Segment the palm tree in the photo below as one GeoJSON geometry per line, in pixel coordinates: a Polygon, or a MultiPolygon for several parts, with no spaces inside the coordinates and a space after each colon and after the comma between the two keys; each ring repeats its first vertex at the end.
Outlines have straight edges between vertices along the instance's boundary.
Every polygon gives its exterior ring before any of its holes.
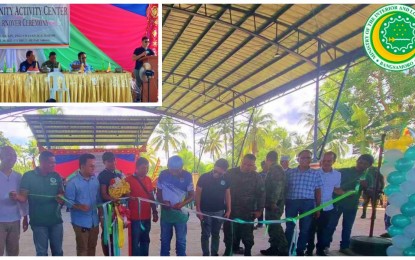
{"type": "Polygon", "coordinates": [[[154,145],[154,149],[158,151],[158,150],[162,149],[165,153],[167,160],[170,156],[170,146],[176,151],[179,149],[180,141],[178,138],[186,138],[186,136],[181,130],[181,126],[174,123],[172,118],[164,117],[160,122],[154,132],[155,136],[150,143],[154,145]]]}
{"type": "Polygon", "coordinates": [[[227,157],[228,155],[228,144],[232,137],[232,119],[228,118],[223,120],[219,122],[220,128],[218,134],[223,137],[223,140],[225,148],[225,153],[227,157]]]}
{"type": "MultiPolygon", "coordinates": [[[[271,113],[264,113],[263,108],[256,108],[255,110],[251,108],[247,110],[251,116],[253,112],[251,124],[249,127],[249,130],[247,134],[245,143],[244,147],[247,147],[247,152],[251,152],[252,154],[257,155],[260,147],[264,146],[265,142],[264,137],[268,135],[269,131],[276,123],[273,118],[271,113]]],[[[241,125],[244,130],[248,127],[248,122],[242,122],[241,125]]]]}
{"type": "Polygon", "coordinates": [[[208,133],[208,137],[206,143],[204,151],[204,153],[210,153],[210,154],[214,162],[215,160],[215,159],[219,158],[221,154],[223,145],[222,141],[220,140],[220,136],[219,132],[215,131],[215,129],[214,128],[210,128],[208,133]]]}

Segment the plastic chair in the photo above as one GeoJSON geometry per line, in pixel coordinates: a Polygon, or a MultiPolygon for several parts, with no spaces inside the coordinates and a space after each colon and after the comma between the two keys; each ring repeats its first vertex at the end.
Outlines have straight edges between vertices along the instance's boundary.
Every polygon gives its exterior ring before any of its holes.
{"type": "Polygon", "coordinates": [[[60,72],[50,72],[52,73],[48,73],[47,81],[49,86],[50,94],[50,98],[55,99],[56,95],[57,91],[59,94],[59,98],[58,102],[63,102],[63,93],[66,93],[67,97],[67,102],[70,102],[70,95],[69,90],[66,86],[65,78],[63,74],[60,72]],[[53,80],[53,84],[51,87],[50,78],[54,79],[53,80]]]}

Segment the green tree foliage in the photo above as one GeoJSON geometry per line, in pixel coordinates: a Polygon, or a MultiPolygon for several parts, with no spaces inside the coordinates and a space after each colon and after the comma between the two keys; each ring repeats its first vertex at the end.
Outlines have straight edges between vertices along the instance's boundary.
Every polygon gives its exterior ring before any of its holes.
{"type": "Polygon", "coordinates": [[[0,146],[12,145],[11,144],[9,139],[8,139],[4,136],[2,131],[0,131],[0,146]]]}
{"type": "Polygon", "coordinates": [[[180,125],[174,123],[173,119],[165,117],[160,122],[154,132],[155,136],[152,140],[151,145],[155,147],[153,148],[157,151],[161,149],[165,152],[166,158],[169,158],[171,149],[172,148],[178,152],[180,143],[180,138],[185,139],[186,135],[182,131],[180,125]]]}
{"type": "MultiPolygon", "coordinates": [[[[393,72],[384,70],[368,60],[357,65],[350,69],[338,107],[338,111],[335,115],[331,130],[328,136],[328,142],[325,150],[332,150],[342,157],[348,152],[348,145],[352,145],[354,155],[376,151],[380,141],[380,135],[384,132],[384,128],[387,127],[392,130],[387,132],[389,136],[395,138],[399,137],[405,125],[413,123],[415,113],[414,109],[415,89],[413,85],[414,72],[393,72]]],[[[321,87],[319,119],[318,143],[321,144],[333,109],[343,75],[341,72],[329,78],[321,87]]],[[[309,147],[312,147],[312,126],[314,122],[314,113],[308,113],[303,116],[304,125],[310,129],[308,137],[309,147]]],[[[314,106],[311,102],[309,105],[314,106]]]]}

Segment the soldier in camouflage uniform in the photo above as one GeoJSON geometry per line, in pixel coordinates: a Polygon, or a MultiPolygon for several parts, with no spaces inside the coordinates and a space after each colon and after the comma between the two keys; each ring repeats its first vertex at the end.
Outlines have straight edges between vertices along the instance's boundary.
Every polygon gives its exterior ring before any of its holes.
{"type": "MultiPolygon", "coordinates": [[[[252,221],[260,216],[264,208],[265,198],[265,193],[264,184],[259,174],[251,169],[254,169],[256,157],[251,154],[246,154],[243,159],[241,166],[236,168],[230,169],[226,175],[230,185],[232,206],[231,204],[231,219],[236,219],[236,218],[247,221],[252,221]]],[[[224,256],[232,256],[233,239],[239,234],[245,247],[244,256],[251,256],[251,249],[254,244],[253,224],[238,224],[227,221],[224,224],[224,242],[226,247],[224,256]]]]}
{"type": "MultiPolygon", "coordinates": [[[[278,154],[274,151],[270,151],[266,157],[266,161],[268,172],[265,181],[266,200],[265,201],[265,214],[266,220],[280,220],[284,211],[284,205],[285,199],[284,195],[285,189],[285,173],[282,167],[277,164],[278,158],[278,154]]],[[[281,224],[270,224],[268,228],[269,239],[270,247],[265,250],[260,250],[261,254],[269,256],[282,255],[288,255],[288,244],[281,224]]]]}

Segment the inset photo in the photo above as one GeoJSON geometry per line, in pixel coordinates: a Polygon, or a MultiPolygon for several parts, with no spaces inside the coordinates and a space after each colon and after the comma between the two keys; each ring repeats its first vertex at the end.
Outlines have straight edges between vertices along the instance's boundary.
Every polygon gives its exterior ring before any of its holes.
{"type": "Polygon", "coordinates": [[[9,103],[47,103],[51,102],[68,103],[119,103],[159,105],[161,94],[158,82],[158,4],[0,4],[0,102],[9,103]]]}

